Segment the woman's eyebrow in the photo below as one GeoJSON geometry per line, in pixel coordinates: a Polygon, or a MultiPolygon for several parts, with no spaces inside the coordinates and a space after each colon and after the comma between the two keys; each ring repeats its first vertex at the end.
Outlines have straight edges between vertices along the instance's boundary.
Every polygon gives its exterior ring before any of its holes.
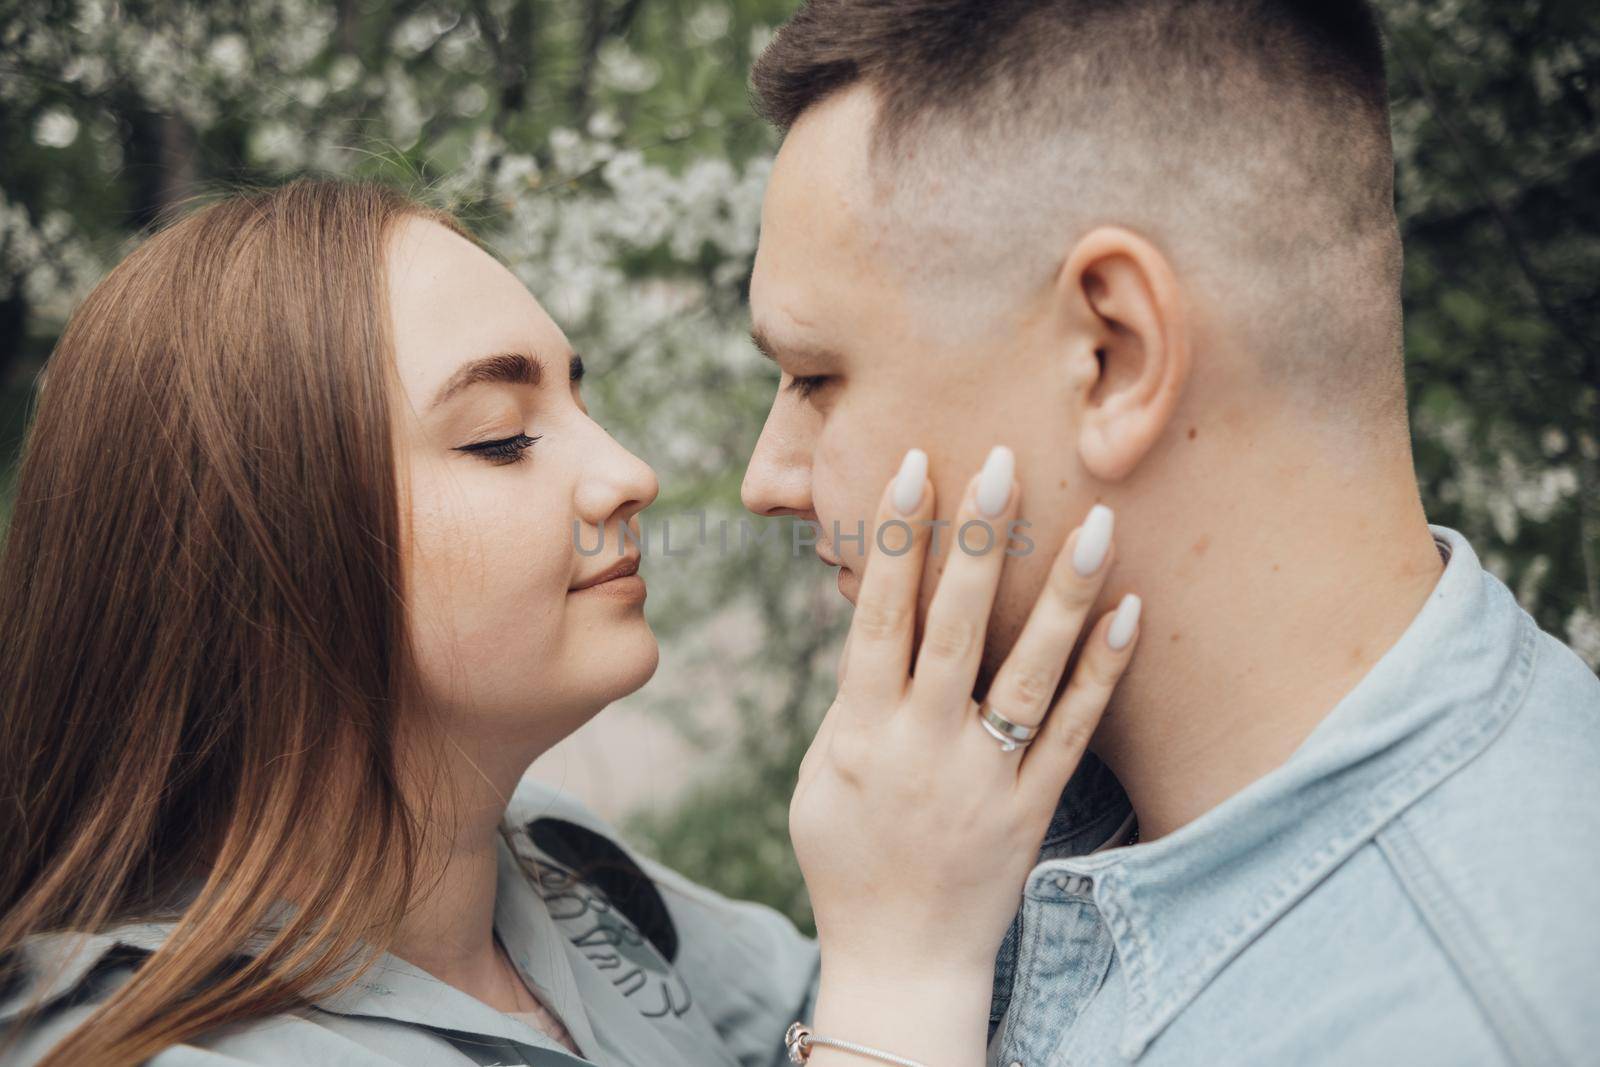
{"type": "Polygon", "coordinates": [[[544,364],[535,357],[519,352],[502,352],[470,361],[457,369],[437,392],[428,409],[436,408],[469,386],[485,382],[498,382],[536,386],[542,378],[544,364]]]}

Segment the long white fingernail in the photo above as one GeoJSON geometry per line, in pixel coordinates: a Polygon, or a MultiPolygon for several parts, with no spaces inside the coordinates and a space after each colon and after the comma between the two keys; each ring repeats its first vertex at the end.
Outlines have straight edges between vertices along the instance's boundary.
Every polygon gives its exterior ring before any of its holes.
{"type": "Polygon", "coordinates": [[[1088,577],[1098,570],[1105,559],[1112,535],[1114,519],[1112,509],[1102,504],[1096,504],[1086,518],[1079,532],[1072,559],[1074,568],[1080,576],[1088,577]]]}
{"type": "Polygon", "coordinates": [[[1142,604],[1139,596],[1129,593],[1124,596],[1118,607],[1107,632],[1107,643],[1113,650],[1121,650],[1131,640],[1139,619],[1142,604]]]}
{"type": "Polygon", "coordinates": [[[997,517],[1004,509],[1010,497],[1014,474],[1014,456],[1011,450],[1004,446],[995,446],[990,452],[980,473],[976,496],[976,502],[980,513],[989,518],[997,517]]]}
{"type": "Polygon", "coordinates": [[[923,450],[913,448],[906,453],[895,479],[892,494],[893,504],[900,513],[909,515],[916,509],[922,498],[928,467],[928,456],[923,450]]]}

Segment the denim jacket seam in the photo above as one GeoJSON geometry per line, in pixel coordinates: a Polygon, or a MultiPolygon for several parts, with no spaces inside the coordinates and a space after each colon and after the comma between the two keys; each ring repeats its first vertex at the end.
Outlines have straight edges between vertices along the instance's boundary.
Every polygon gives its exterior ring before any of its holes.
{"type": "Polygon", "coordinates": [[[1128,945],[1127,962],[1123,969],[1130,1002],[1129,1019],[1149,1009],[1150,997],[1146,978],[1154,952],[1148,936],[1145,914],[1132,887],[1122,888],[1120,880],[1108,875],[1111,885],[1102,884],[1101,889],[1111,907],[1105,908],[1114,943],[1120,953],[1123,945],[1128,945]]]}
{"type": "Polygon", "coordinates": [[[1170,987],[1175,991],[1152,1003],[1145,974],[1151,966],[1148,939],[1143,936],[1144,913],[1131,890],[1125,893],[1129,912],[1139,920],[1134,938],[1138,961],[1126,970],[1131,1006],[1154,1017],[1142,1026],[1134,1027],[1135,1012],[1128,1013],[1129,1031],[1122,1051],[1131,1057],[1141,1053],[1214,976],[1289,907],[1296,896],[1303,897],[1395,818],[1487,747],[1521,709],[1531,691],[1537,651],[1536,629],[1525,615],[1517,621],[1517,647],[1512,661],[1514,674],[1502,687],[1494,710],[1463,733],[1449,737],[1410,766],[1391,776],[1378,794],[1343,823],[1338,834],[1279,879],[1262,896],[1260,904],[1239,921],[1210,940],[1198,963],[1186,969],[1170,987]]]}
{"type": "MultiPolygon", "coordinates": [[[[1214,975],[1245,947],[1253,930],[1258,933],[1270,926],[1270,917],[1285,910],[1284,902],[1298,890],[1305,892],[1306,874],[1331,861],[1346,845],[1342,834],[1323,846],[1272,885],[1258,900],[1257,905],[1241,919],[1211,939],[1200,961],[1184,970],[1174,986],[1179,990],[1152,1003],[1144,976],[1152,966],[1149,941],[1144,932],[1146,914],[1129,893],[1129,911],[1133,919],[1134,939],[1139,948],[1139,966],[1130,969],[1130,992],[1137,1007],[1157,1017],[1171,1013],[1176,1002],[1193,999],[1208,982],[1203,976],[1214,975]]],[[[1158,1033],[1167,1020],[1153,1029],[1158,1033]]]]}
{"type": "MultiPolygon", "coordinates": [[[[1019,940],[1016,962],[1017,974],[1023,978],[1021,989],[1014,989],[1013,994],[1008,1000],[1005,1015],[1009,1015],[1019,1002],[1024,1005],[1028,1003],[1030,995],[1037,986],[1034,968],[1037,961],[1038,945],[1044,924],[1036,913],[1030,934],[1025,938],[1019,940]]],[[[1002,1023],[1003,1029],[995,1035],[1013,1047],[1016,1043],[1010,1038],[1016,1027],[1006,1025],[1003,1018],[1002,1023]]],[[[1023,930],[1027,930],[1030,925],[1026,920],[1026,909],[1024,905],[1023,930]]]]}
{"type": "Polygon", "coordinates": [[[1439,946],[1440,953],[1456,971],[1469,997],[1478,1006],[1481,1017],[1514,1063],[1561,1063],[1559,1054],[1540,1035],[1532,1007],[1518,995],[1515,987],[1495,965],[1465,910],[1407,822],[1412,817],[1408,811],[1382,830],[1375,843],[1394,873],[1397,884],[1439,946]]]}

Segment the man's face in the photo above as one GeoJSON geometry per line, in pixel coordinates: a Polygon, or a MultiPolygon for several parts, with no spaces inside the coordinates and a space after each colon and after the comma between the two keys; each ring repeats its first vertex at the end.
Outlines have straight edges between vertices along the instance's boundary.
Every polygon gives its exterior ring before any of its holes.
{"type": "MultiPolygon", "coordinates": [[[[782,371],[781,383],[742,484],[744,504],[757,514],[802,516],[821,525],[819,557],[840,564],[839,590],[854,603],[879,498],[907,449],[918,446],[928,452],[940,519],[951,520],[966,484],[996,443],[1014,449],[1031,552],[1009,560],[990,631],[986,668],[992,668],[1010,645],[1061,542],[1092,504],[1076,454],[1077,399],[1068,384],[1065,361],[1054,348],[1048,278],[1038,294],[1018,294],[1020,311],[987,324],[971,320],[944,298],[930,299],[916,271],[915,242],[882,240],[884,209],[875,205],[868,180],[868,142],[875,103],[870,90],[859,87],[837,94],[807,111],[791,130],[777,158],[766,194],[750,295],[754,336],[782,371]],[[864,523],[867,543],[852,538],[864,523]]],[[[953,529],[943,530],[928,574],[939,574],[952,549],[953,529]]],[[[931,597],[933,581],[924,580],[923,609],[931,597]]]]}

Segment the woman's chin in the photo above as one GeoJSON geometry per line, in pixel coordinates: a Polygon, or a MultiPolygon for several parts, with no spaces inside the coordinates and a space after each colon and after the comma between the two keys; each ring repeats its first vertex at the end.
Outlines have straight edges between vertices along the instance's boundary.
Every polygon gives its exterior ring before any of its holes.
{"type": "Polygon", "coordinates": [[[636,679],[626,693],[631,693],[641,688],[652,678],[658,667],[660,660],[659,646],[652,632],[648,642],[648,654],[641,656],[637,668],[636,679]]]}
{"type": "Polygon", "coordinates": [[[598,650],[592,661],[599,702],[608,703],[624,698],[643,687],[655,673],[660,661],[659,645],[649,627],[642,622],[626,629],[631,631],[625,639],[621,633],[613,635],[616,639],[606,641],[604,651],[598,650]]]}

